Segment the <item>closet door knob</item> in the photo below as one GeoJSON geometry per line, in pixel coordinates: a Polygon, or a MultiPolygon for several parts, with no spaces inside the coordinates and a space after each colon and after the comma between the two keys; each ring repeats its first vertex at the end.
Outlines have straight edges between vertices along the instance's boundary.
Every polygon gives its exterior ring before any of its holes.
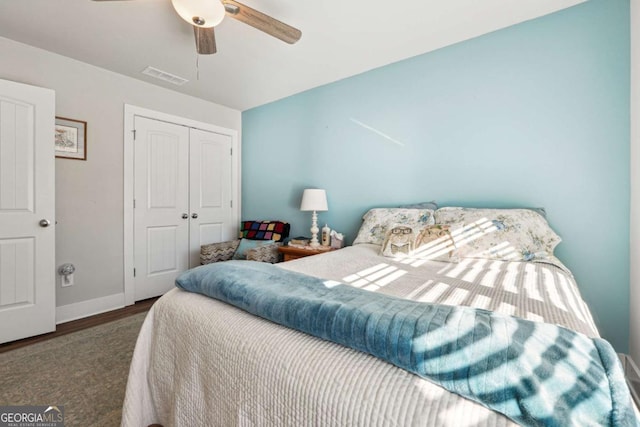
{"type": "Polygon", "coordinates": [[[187,213],[183,213],[182,215],[182,219],[186,219],[188,218],[188,214],[187,213]]]}
{"type": "Polygon", "coordinates": [[[39,221],[39,225],[42,227],[48,227],[50,225],[50,221],[46,219],[42,219],[39,221]]]}
{"type": "Polygon", "coordinates": [[[193,219],[197,219],[198,218],[198,214],[197,213],[193,213],[192,216],[193,219]]]}

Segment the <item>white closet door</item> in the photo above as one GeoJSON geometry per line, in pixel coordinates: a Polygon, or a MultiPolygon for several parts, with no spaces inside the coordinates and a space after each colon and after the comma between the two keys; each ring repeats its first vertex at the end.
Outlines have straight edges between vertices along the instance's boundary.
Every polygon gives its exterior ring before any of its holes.
{"type": "Polygon", "coordinates": [[[187,127],[135,116],[134,185],[135,202],[134,213],[135,301],[164,294],[173,287],[176,276],[189,267],[189,131],[187,127]]]}
{"type": "Polygon", "coordinates": [[[55,330],[55,196],[54,133],[55,93],[51,90],[0,80],[0,342],[7,342],[55,330]]]}
{"type": "Polygon", "coordinates": [[[191,214],[190,235],[190,266],[194,267],[200,264],[199,254],[201,245],[236,239],[239,225],[233,222],[232,163],[232,139],[229,135],[194,129],[190,129],[190,210],[191,214]]]}

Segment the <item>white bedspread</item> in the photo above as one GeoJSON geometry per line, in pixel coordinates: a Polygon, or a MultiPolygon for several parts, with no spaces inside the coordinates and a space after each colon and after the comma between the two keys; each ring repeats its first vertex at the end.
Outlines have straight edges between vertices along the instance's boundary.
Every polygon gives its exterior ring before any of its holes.
{"type": "MultiPolygon", "coordinates": [[[[142,328],[133,357],[123,410],[122,425],[139,427],[158,422],[164,426],[380,426],[501,426],[514,425],[507,418],[376,358],[261,319],[217,300],[175,289],[154,304],[142,328]]],[[[432,262],[396,261],[378,256],[379,246],[358,245],[338,251],[284,263],[281,267],[377,291],[422,301],[479,307],[533,320],[559,324],[591,336],[598,335],[589,311],[580,296],[573,278],[561,269],[548,264],[471,260],[455,264],[432,262]]]]}

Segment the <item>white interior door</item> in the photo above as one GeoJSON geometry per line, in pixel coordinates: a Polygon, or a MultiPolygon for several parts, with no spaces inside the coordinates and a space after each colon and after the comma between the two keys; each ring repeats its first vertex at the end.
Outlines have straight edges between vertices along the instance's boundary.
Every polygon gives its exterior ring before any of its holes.
{"type": "Polygon", "coordinates": [[[55,330],[55,190],[54,137],[55,93],[51,90],[0,80],[0,342],[7,342],[55,330]]]}
{"type": "Polygon", "coordinates": [[[200,263],[200,245],[236,239],[238,226],[233,221],[232,163],[232,139],[229,135],[205,131],[197,129],[190,129],[190,211],[191,215],[190,226],[190,267],[197,267],[200,263]]]}
{"type": "Polygon", "coordinates": [[[186,127],[136,116],[135,120],[134,177],[134,234],[135,300],[140,300],[164,294],[173,287],[176,276],[189,266],[189,142],[189,129],[186,127]]]}

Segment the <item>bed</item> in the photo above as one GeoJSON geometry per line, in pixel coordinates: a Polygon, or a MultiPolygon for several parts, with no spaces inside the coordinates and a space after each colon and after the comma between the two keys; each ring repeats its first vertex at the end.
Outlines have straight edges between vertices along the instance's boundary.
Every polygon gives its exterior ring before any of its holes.
{"type": "MultiPolygon", "coordinates": [[[[123,409],[122,426],[146,426],[156,423],[165,426],[286,426],[290,425],[355,426],[511,426],[516,424],[507,417],[371,355],[312,336],[263,319],[224,302],[199,294],[175,288],[154,304],[141,329],[132,361],[123,409]]],[[[599,336],[592,317],[570,272],[550,253],[526,250],[518,252],[518,260],[502,251],[497,255],[458,252],[456,262],[443,262],[434,258],[455,256],[446,246],[438,244],[437,256],[428,258],[403,253],[402,244],[394,245],[394,256],[381,256],[397,223],[416,225],[405,216],[393,214],[391,219],[374,215],[368,224],[367,217],[353,247],[276,265],[280,269],[302,273],[378,293],[422,302],[474,307],[533,321],[557,324],[590,337],[599,336]]],[[[477,226],[476,214],[486,218],[485,212],[473,212],[475,218],[464,218],[468,213],[454,212],[449,218],[477,226]]],[[[436,222],[439,216],[431,211],[428,218],[412,214],[420,222],[436,222]]],[[[457,244],[454,231],[443,238],[457,244]]],[[[537,242],[543,245],[550,243],[537,236],[537,242]]],[[[440,226],[448,221],[443,213],[440,226]]],[[[456,229],[450,220],[448,230],[456,229]]],[[[507,217],[506,230],[512,228],[507,217]]],[[[441,234],[435,243],[444,241],[441,234]]]]}

